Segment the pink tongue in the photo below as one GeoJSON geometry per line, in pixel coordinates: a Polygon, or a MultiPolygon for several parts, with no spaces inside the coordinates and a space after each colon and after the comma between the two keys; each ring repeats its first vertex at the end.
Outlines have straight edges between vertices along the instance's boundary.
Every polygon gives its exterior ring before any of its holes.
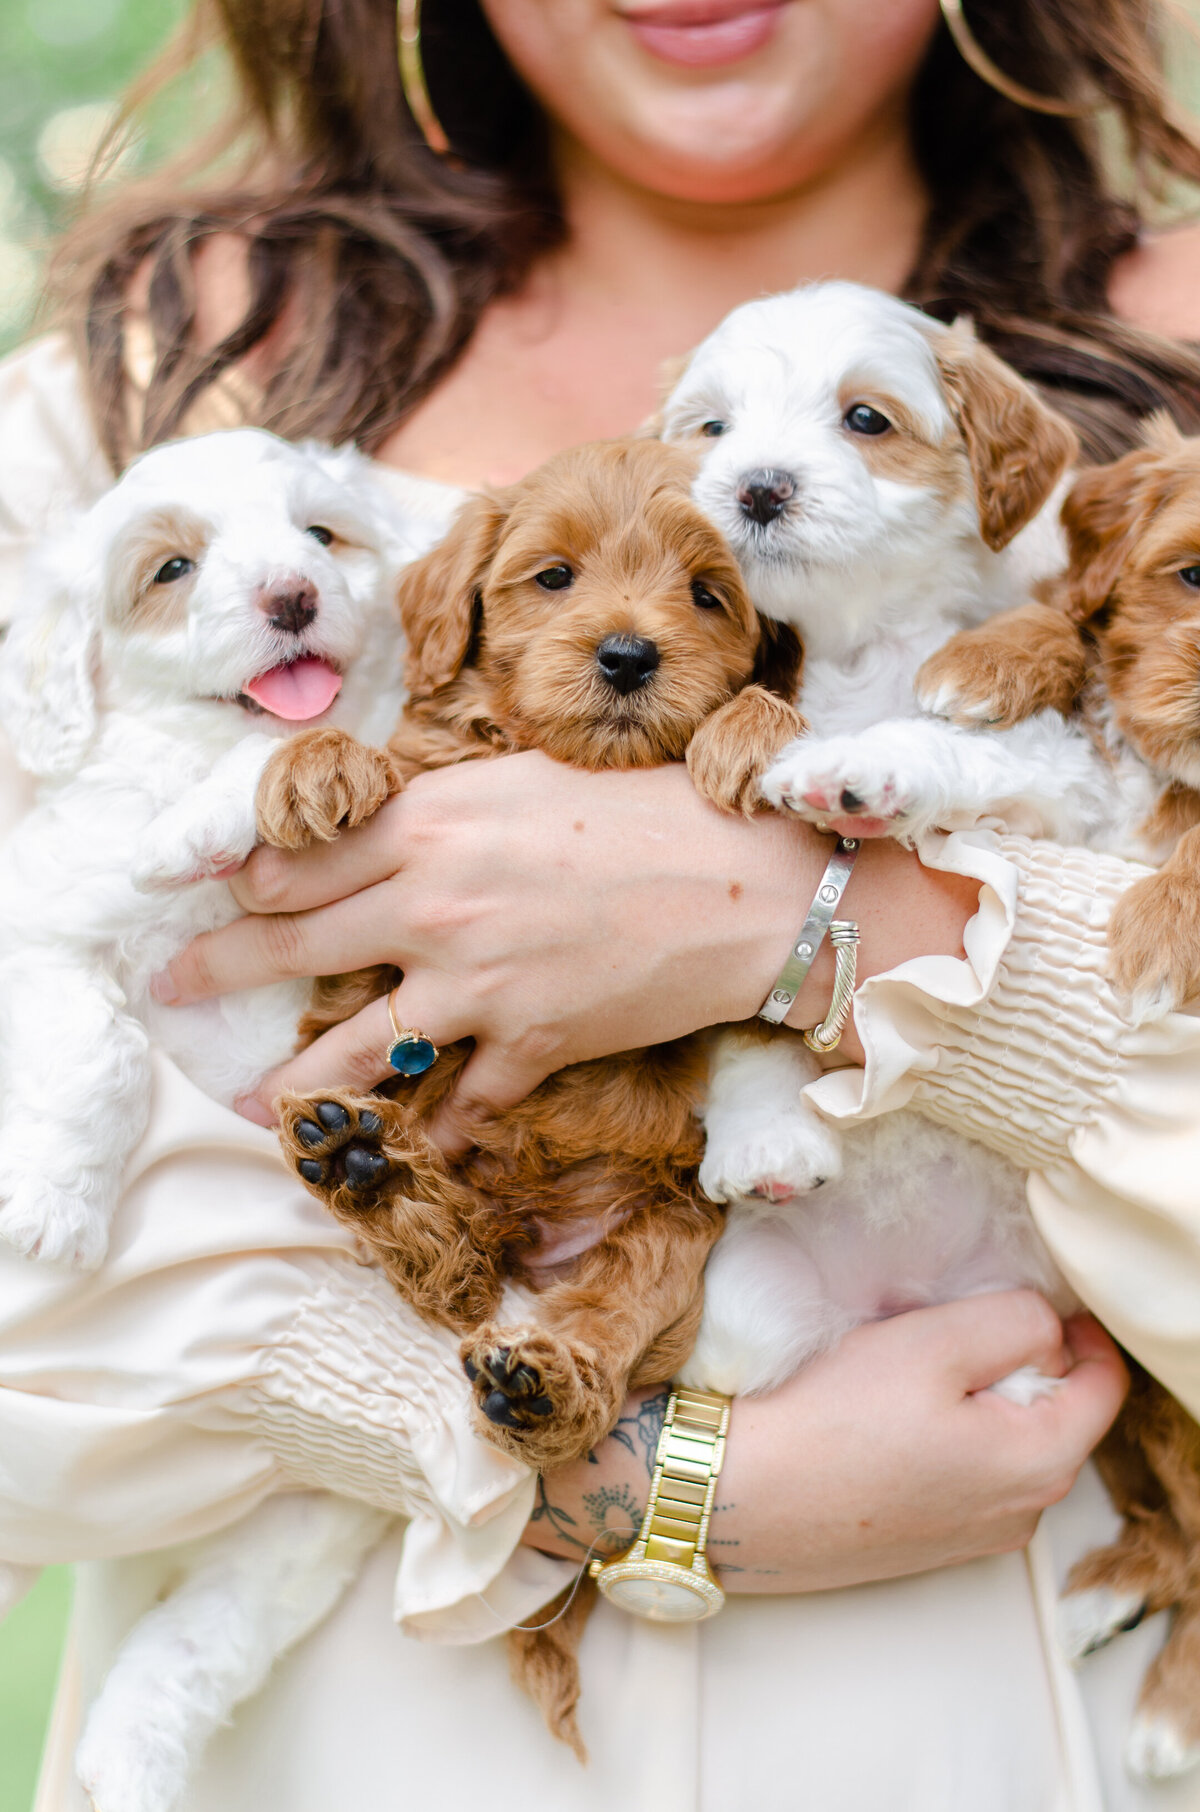
{"type": "Polygon", "coordinates": [[[341,689],[342,679],[325,660],[316,657],[301,657],[294,662],[274,668],[247,683],[244,689],[247,695],[273,715],[289,721],[305,721],[320,715],[329,708],[341,689]]]}

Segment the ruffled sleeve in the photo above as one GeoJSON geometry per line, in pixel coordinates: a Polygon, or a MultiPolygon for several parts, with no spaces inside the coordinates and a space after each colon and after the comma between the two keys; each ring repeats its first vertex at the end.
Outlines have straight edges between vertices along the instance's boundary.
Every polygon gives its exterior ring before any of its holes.
{"type": "Polygon", "coordinates": [[[534,1481],[528,1470],[475,1435],[455,1335],[423,1322],[351,1248],[346,1234],[287,1174],[273,1137],[208,1100],[164,1059],[156,1057],[151,1127],[131,1162],[106,1265],[90,1277],[0,1255],[0,1559],[29,1564],[130,1554],[185,1541],[231,1523],[273,1491],[319,1487],[370,1503],[407,1521],[396,1591],[396,1615],[410,1632],[453,1642],[484,1640],[555,1595],[569,1569],[517,1545],[533,1505],[534,1481]]]}
{"type": "Polygon", "coordinates": [[[980,880],[980,905],[965,934],[966,960],[925,956],[862,984],[854,1013],[867,1057],[865,1070],[834,1071],[810,1087],[815,1104],[831,1119],[849,1122],[907,1105],[984,1143],[1028,1171],[1030,1208],[1047,1245],[1078,1294],[1125,1346],[1200,1416],[1200,1017],[1189,1010],[1140,1027],[1128,1021],[1107,979],[1107,922],[1124,889],[1148,871],[1134,863],[1012,836],[964,833],[926,838],[920,852],[925,863],[980,880]]]}

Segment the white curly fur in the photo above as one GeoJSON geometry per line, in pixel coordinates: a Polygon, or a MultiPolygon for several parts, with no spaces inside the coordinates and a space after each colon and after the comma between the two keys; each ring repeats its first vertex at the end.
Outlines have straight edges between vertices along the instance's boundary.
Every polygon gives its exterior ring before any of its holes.
{"type": "MultiPolygon", "coordinates": [[[[790,747],[763,780],[765,798],[816,820],[838,816],[845,787],[910,840],[927,827],[964,828],[985,818],[1076,841],[1093,832],[1113,806],[1108,773],[1076,730],[1052,714],[1004,735],[963,731],[920,714],[912,692],[918,666],[955,631],[1026,600],[1032,583],[1062,562],[1057,507],[1063,485],[1002,553],[989,548],[982,537],[964,442],[955,483],[930,482],[931,460],[907,480],[892,467],[882,476],[843,421],[854,401],[894,399],[932,449],[945,444],[961,418],[943,383],[938,344],[969,358],[972,339],[879,292],[837,281],[750,303],[733,312],[697,351],[663,409],[665,438],[698,441],[705,451],[693,494],[731,541],[758,609],[799,629],[807,652],[800,704],[814,732],[790,747]],[[770,523],[756,522],[738,495],[753,472],[786,473],[794,500],[770,523]]],[[[691,1382],[733,1391],[768,1389],[857,1324],[897,1310],[1025,1284],[1044,1290],[1064,1310],[1074,1303],[1031,1226],[1020,1174],[991,1154],[908,1113],[882,1118],[842,1135],[822,1120],[801,1092],[820,1068],[795,1035],[781,1030],[769,1045],[733,1031],[717,1038],[707,1112],[703,1187],[731,1205],[728,1226],[708,1265],[704,1322],[686,1374],[691,1382]]],[[[1048,1382],[1025,1375],[1000,1383],[1007,1395],[1026,1402],[1048,1382]]]]}
{"type": "MultiPolygon", "coordinates": [[[[320,719],[378,743],[393,731],[402,701],[394,577],[443,531],[461,495],[445,489],[419,503],[420,517],[404,515],[354,451],[290,446],[262,432],[238,429],[150,451],[79,521],[35,556],[23,605],[0,657],[0,710],[21,764],[43,780],[37,801],[0,853],[0,1236],[31,1257],[91,1267],[103,1258],[123,1167],[147,1121],[152,1039],[208,1094],[227,1104],[292,1051],[309,984],[282,984],[173,1010],[152,999],[149,982],[195,934],[227,924],[239,911],[218,871],[248,855],[255,841],[255,791],[266,757],[297,726],[248,705],[245,684],[303,655],[324,657],[342,676],[340,693],[320,719]],[[173,532],[196,567],[173,597],[136,565],[135,552],[166,562],[173,532]],[[316,614],[293,628],[270,622],[271,600],[309,586],[316,614]]],[[[172,1812],[205,1740],[263,1680],[274,1660],[333,1605],[386,1520],[366,1505],[319,1495],[271,1500],[239,1524],[182,1555],[180,1583],[129,1635],[87,1720],[79,1767],[96,1812],[172,1812]]],[[[0,1564],[0,1616],[33,1580],[33,1569],[0,1564]]]]}

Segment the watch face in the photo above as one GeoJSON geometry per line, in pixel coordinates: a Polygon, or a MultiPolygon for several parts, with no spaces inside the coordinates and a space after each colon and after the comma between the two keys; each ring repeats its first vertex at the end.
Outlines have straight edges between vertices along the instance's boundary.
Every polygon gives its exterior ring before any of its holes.
{"type": "Polygon", "coordinates": [[[705,1614],[707,1606],[703,1598],[687,1586],[654,1578],[627,1578],[613,1583],[609,1595],[612,1601],[626,1611],[652,1620],[674,1622],[692,1621],[705,1614]]]}
{"type": "Polygon", "coordinates": [[[631,1613],[651,1620],[669,1622],[695,1621],[709,1616],[724,1598],[716,1587],[705,1591],[698,1583],[694,1586],[682,1577],[668,1578],[643,1570],[644,1562],[629,1576],[601,1580],[607,1595],[614,1604],[631,1613]]]}

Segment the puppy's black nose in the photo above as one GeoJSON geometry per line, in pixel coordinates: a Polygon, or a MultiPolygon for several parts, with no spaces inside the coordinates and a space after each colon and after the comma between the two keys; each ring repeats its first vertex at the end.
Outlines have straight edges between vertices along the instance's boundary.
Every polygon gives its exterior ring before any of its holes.
{"type": "Polygon", "coordinates": [[[305,581],[263,592],[258,602],[272,627],[283,632],[297,634],[310,626],[318,615],[317,593],[313,585],[305,581]]]}
{"type": "Polygon", "coordinates": [[[614,635],[606,638],[597,648],[597,663],[604,679],[619,694],[626,695],[645,685],[649,681],[660,662],[660,654],[656,644],[651,640],[630,635],[614,635]]]}
{"type": "Polygon", "coordinates": [[[742,474],[736,495],[738,503],[744,515],[764,526],[782,514],[797,489],[794,477],[787,472],[771,469],[759,469],[742,474]]]}

